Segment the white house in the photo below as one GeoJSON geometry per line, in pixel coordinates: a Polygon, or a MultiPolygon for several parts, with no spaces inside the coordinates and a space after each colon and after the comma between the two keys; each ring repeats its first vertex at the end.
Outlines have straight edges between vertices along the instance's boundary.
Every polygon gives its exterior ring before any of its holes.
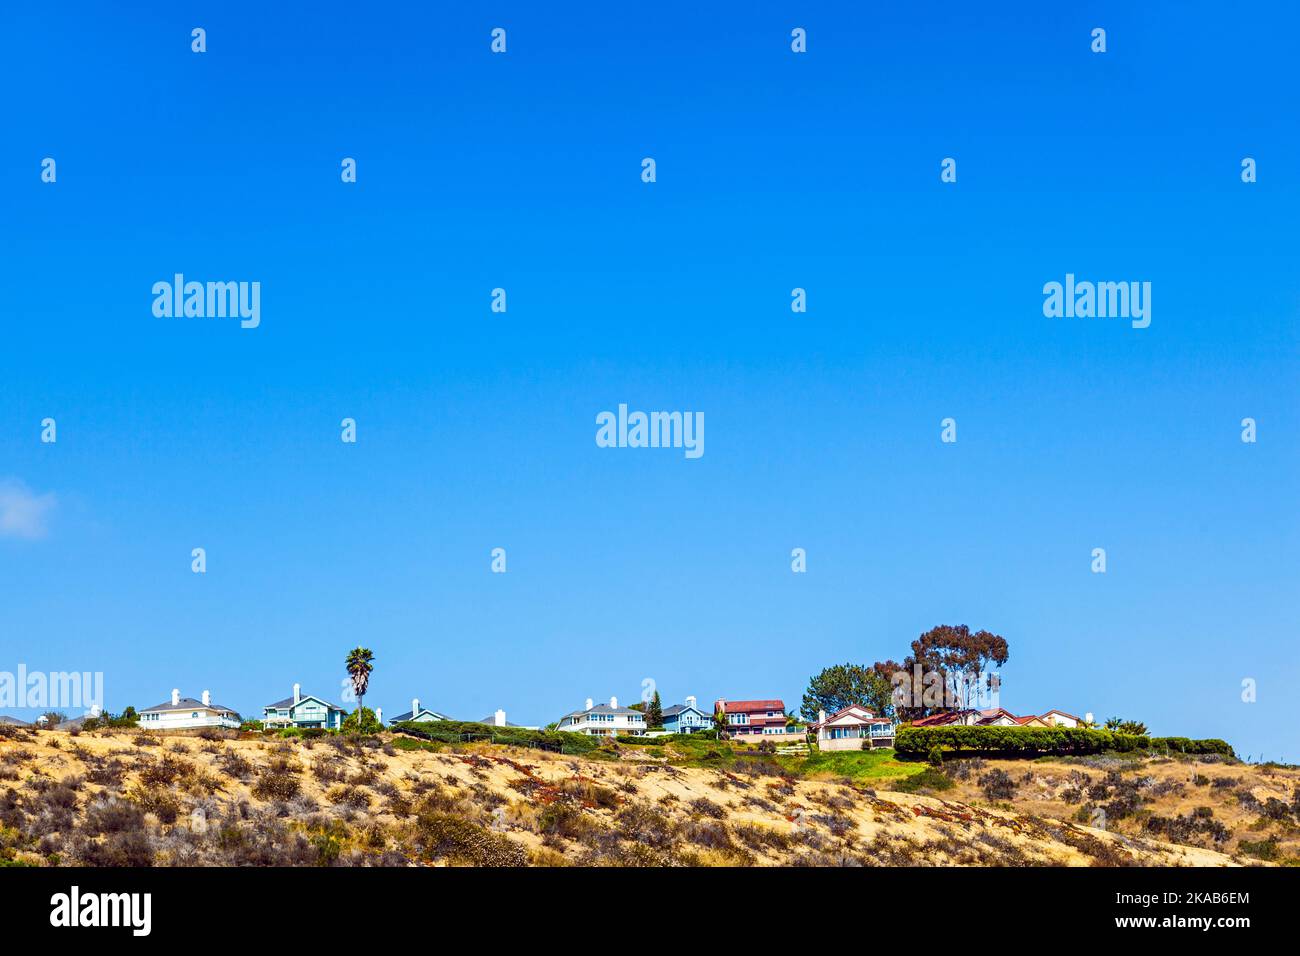
{"type": "Polygon", "coordinates": [[[181,697],[178,689],[173,689],[170,701],[139,711],[139,727],[146,729],[165,730],[210,727],[238,729],[241,724],[239,714],[229,708],[213,704],[208,690],[203,691],[201,700],[181,697]]]}
{"type": "Polygon", "coordinates": [[[640,711],[619,707],[617,697],[611,697],[608,704],[594,705],[592,698],[586,699],[585,708],[565,715],[558,723],[557,730],[595,736],[640,735],[646,730],[645,717],[640,711]]]}
{"type": "Polygon", "coordinates": [[[811,726],[816,730],[818,748],[823,751],[859,750],[893,746],[896,729],[895,722],[887,718],[877,717],[870,711],[858,705],[852,705],[828,716],[824,710],[819,712],[817,722],[811,726]]]}
{"type": "Polygon", "coordinates": [[[1057,710],[1050,710],[1041,715],[1041,719],[1048,724],[1052,726],[1071,728],[1076,728],[1082,725],[1081,719],[1073,715],[1057,710]]]}

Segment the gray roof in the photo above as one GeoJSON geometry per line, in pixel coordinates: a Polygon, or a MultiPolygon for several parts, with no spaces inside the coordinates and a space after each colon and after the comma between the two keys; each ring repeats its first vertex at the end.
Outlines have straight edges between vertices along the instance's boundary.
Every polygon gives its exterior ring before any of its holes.
{"type": "Polygon", "coordinates": [[[645,716],[642,711],[628,708],[618,707],[612,707],[608,704],[598,704],[587,710],[578,710],[564,715],[564,718],[581,716],[588,714],[640,715],[645,716]]]}
{"type": "Polygon", "coordinates": [[[205,705],[201,700],[185,697],[181,697],[178,704],[173,705],[170,698],[161,704],[152,707],[146,708],[138,713],[180,711],[206,708],[213,710],[238,713],[232,709],[215,703],[205,705]]]}
{"type": "MultiPolygon", "coordinates": [[[[314,695],[308,694],[300,694],[299,702],[308,698],[312,698],[322,703],[326,704],[330,708],[346,712],[346,708],[314,695]]],[[[286,708],[294,705],[294,697],[289,697],[271,704],[265,705],[266,708],[286,708]]]]}
{"type": "MultiPolygon", "coordinates": [[[[495,724],[495,714],[492,714],[478,720],[477,723],[486,724],[492,726],[500,726],[495,724]]],[[[503,726],[510,727],[514,727],[518,728],[521,726],[507,721],[503,726]]]]}
{"type": "MultiPolygon", "coordinates": [[[[419,713],[432,715],[434,719],[452,721],[455,719],[427,708],[422,707],[419,713]]],[[[413,720],[413,712],[409,711],[389,718],[389,722],[408,721],[413,720]]]]}
{"type": "Polygon", "coordinates": [[[664,717],[674,716],[688,710],[692,710],[705,716],[709,716],[709,714],[701,709],[697,706],[691,706],[683,704],[678,704],[661,710],[664,717]]]}

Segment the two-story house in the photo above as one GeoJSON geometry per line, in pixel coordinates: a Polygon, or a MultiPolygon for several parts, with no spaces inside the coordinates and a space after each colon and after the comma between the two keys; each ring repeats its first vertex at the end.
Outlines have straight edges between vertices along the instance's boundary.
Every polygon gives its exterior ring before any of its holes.
{"type": "Polygon", "coordinates": [[[557,723],[557,730],[595,736],[642,735],[646,729],[644,713],[631,709],[619,707],[617,697],[611,697],[608,704],[594,705],[592,698],[586,699],[584,709],[567,714],[557,723]]]}
{"type": "Polygon", "coordinates": [[[720,698],[715,704],[715,713],[720,709],[725,713],[728,732],[734,736],[765,735],[787,734],[786,720],[783,701],[779,699],[767,699],[728,701],[720,698]]]}
{"type": "Polygon", "coordinates": [[[265,706],[263,716],[263,726],[267,729],[279,729],[293,727],[305,729],[340,729],[346,714],[344,708],[313,695],[302,695],[300,684],[294,683],[292,696],[265,706]]]}
{"type": "Polygon", "coordinates": [[[181,697],[178,689],[173,689],[170,701],[140,711],[138,725],[144,729],[166,730],[210,727],[238,729],[241,724],[239,714],[232,709],[212,703],[209,690],[203,690],[201,700],[181,697]]]}
{"type": "Polygon", "coordinates": [[[662,710],[663,730],[668,733],[693,733],[698,731],[711,729],[713,725],[712,715],[698,708],[696,696],[687,696],[682,704],[674,705],[662,710]]]}

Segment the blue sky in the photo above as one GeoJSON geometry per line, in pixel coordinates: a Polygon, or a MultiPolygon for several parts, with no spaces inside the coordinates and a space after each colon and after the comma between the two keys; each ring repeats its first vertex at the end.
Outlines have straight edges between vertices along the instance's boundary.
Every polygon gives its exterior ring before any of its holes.
{"type": "Polygon", "coordinates": [[[1244,754],[1300,761],[1291,696],[1300,677],[1295,596],[1300,554],[1296,492],[1300,205],[1293,6],[1274,2],[1231,16],[1216,4],[1179,3],[986,6],[770,3],[613,9],[603,4],[334,12],[318,4],[144,4],[5,10],[0,35],[10,94],[0,160],[7,294],[0,366],[0,482],[35,525],[0,531],[0,670],[103,670],[109,710],[159,703],[175,686],[253,714],[300,684],[337,698],[345,651],[361,643],[377,653],[370,702],[396,714],[412,699],[467,719],[504,707],[516,723],[547,723],[591,697],[635,700],[648,677],[668,700],[782,696],[795,709],[809,676],[830,663],[903,657],[912,638],[940,622],[997,630],[1011,643],[1001,703],[1019,713],[1059,709],[1144,719],[1155,732],[1228,738],[1244,754]],[[262,324],[153,317],[151,285],[180,271],[193,279],[261,281],[262,324]],[[618,407],[704,411],[707,453],[596,448],[594,415],[618,407]],[[1152,282],[1152,324],[1043,318],[1041,286],[1065,277],[1152,282]],[[489,573],[491,548],[507,548],[509,573],[489,573]],[[58,419],[58,444],[39,443],[43,417],[58,419]],[[939,161],[957,158],[958,183],[939,183],[939,161]],[[358,420],[358,444],[339,442],[340,419],[358,420]],[[790,53],[792,27],[807,28],[809,53],[790,53]],[[487,50],[495,26],[508,30],[508,54],[487,50]],[[958,420],[957,444],[939,442],[941,418],[958,420]],[[342,157],[358,160],[358,183],[340,183],[342,157]],[[207,549],[208,573],[190,573],[191,548],[207,549]],[[791,548],[807,549],[808,573],[790,573],[791,548]],[[208,53],[190,53],[192,27],[207,29],[208,53]],[[808,289],[808,313],[790,312],[793,287],[808,289]],[[1258,444],[1239,441],[1245,416],[1258,420],[1258,444]],[[1107,549],[1107,574],[1090,573],[1092,548],[1107,549]],[[1244,156],[1258,160],[1259,182],[1240,182],[1244,156]],[[1089,32],[1106,28],[1108,52],[1091,54],[1089,32]],[[508,313],[488,311],[496,286],[508,290],[508,313]],[[1240,702],[1242,679],[1258,680],[1258,702],[1240,702]],[[657,159],[658,182],[640,182],[644,156],[657,159]],[[58,182],[39,181],[45,156],[57,159],[58,182]]]}

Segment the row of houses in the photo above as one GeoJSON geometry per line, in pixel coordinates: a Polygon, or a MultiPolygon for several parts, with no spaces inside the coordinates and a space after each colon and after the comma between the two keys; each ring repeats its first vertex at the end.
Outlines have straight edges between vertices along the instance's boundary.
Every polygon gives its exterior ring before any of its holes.
{"type": "MultiPolygon", "coordinates": [[[[814,733],[821,751],[855,750],[893,746],[898,723],[856,704],[830,714],[820,710],[816,721],[807,724],[787,716],[783,700],[776,698],[741,700],[716,699],[710,710],[701,709],[695,696],[687,696],[683,702],[662,709],[662,728],[649,729],[643,709],[621,706],[613,695],[606,704],[587,698],[583,707],[563,715],[556,723],[556,729],[592,736],[649,735],[699,732],[714,727],[714,714],[723,714],[729,734],[738,738],[791,739],[814,733]]],[[[174,688],[169,700],[139,712],[140,727],[162,730],[212,727],[239,729],[242,717],[233,709],[216,703],[206,689],[199,699],[184,697],[174,688]]],[[[319,696],[303,692],[300,684],[294,684],[292,695],[264,706],[261,720],[265,729],[340,729],[347,714],[344,707],[319,696]]],[[[1049,710],[1043,714],[1019,716],[1003,708],[954,710],[912,720],[916,727],[960,726],[1080,727],[1085,721],[1061,710],[1049,710]]],[[[412,699],[410,710],[391,717],[392,722],[422,722],[454,720],[446,714],[421,705],[420,699],[412,699]]],[[[506,728],[537,729],[507,722],[505,710],[500,709],[471,722],[506,728]]],[[[382,707],[374,710],[380,725],[384,723],[382,707]]]]}
{"type": "Polygon", "coordinates": [[[965,709],[944,712],[913,720],[910,725],[917,727],[927,727],[957,725],[975,726],[1067,727],[1074,728],[1082,726],[1086,720],[1059,710],[1050,710],[1043,714],[1018,716],[1003,708],[983,709],[985,710],[965,709]]]}

